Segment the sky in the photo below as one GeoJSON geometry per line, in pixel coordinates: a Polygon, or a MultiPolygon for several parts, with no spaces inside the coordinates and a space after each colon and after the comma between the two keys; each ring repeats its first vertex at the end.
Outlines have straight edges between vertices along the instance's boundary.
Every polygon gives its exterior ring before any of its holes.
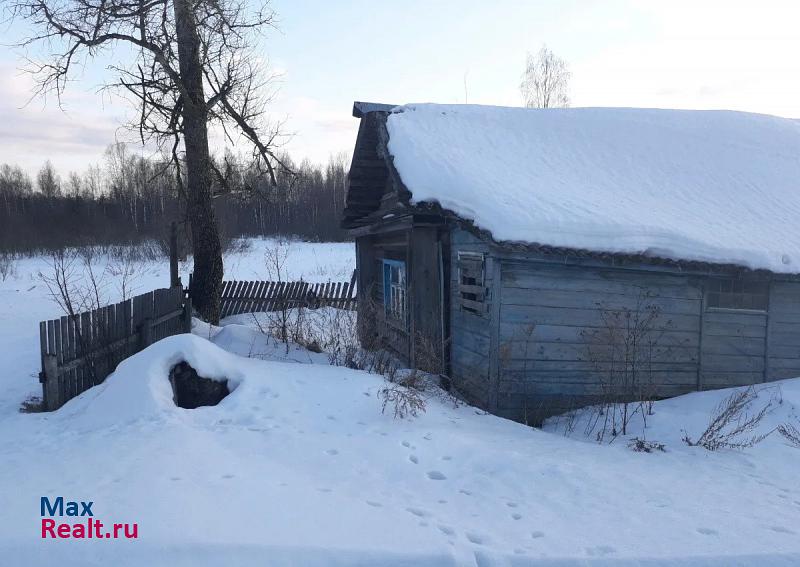
{"type": "MultiPolygon", "coordinates": [[[[285,149],[298,161],[324,162],[333,154],[352,151],[358,124],[351,114],[353,100],[399,104],[415,102],[461,103],[520,106],[519,85],[527,51],[535,52],[544,44],[568,62],[572,74],[570,93],[573,106],[733,109],[800,119],[800,2],[776,0],[747,1],[519,0],[271,0],[279,28],[268,32],[259,49],[279,78],[270,117],[285,121],[285,149]]],[[[10,47],[0,47],[0,163],[15,163],[34,173],[47,158],[64,174],[102,162],[105,147],[114,140],[133,141],[136,137],[120,127],[131,114],[125,103],[100,90],[106,61],[87,62],[71,83],[60,110],[54,99],[31,98],[32,78],[20,71],[25,53],[10,47]]],[[[16,23],[0,32],[7,44],[31,31],[16,23]]],[[[233,151],[247,151],[240,142],[233,151]]]]}

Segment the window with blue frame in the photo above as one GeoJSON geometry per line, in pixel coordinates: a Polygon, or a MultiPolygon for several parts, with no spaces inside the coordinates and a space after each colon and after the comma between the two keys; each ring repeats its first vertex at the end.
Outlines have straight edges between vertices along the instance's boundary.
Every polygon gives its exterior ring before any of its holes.
{"type": "Polygon", "coordinates": [[[405,327],[407,319],[406,300],[406,267],[405,262],[397,260],[383,259],[383,289],[385,314],[388,319],[400,324],[405,327]]]}

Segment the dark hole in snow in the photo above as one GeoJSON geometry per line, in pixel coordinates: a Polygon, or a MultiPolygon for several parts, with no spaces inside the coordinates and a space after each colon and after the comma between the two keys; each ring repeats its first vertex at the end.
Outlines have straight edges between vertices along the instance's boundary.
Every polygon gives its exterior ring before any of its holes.
{"type": "Polygon", "coordinates": [[[171,369],[169,378],[173,391],[173,400],[179,408],[192,409],[203,406],[215,406],[230,393],[227,383],[227,379],[218,381],[199,376],[194,368],[184,361],[176,365],[171,369]]]}

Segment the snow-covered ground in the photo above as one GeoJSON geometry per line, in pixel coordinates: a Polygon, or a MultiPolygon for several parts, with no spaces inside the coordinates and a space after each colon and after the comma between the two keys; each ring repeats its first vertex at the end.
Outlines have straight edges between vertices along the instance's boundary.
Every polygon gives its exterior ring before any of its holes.
{"type": "MultiPolygon", "coordinates": [[[[682,444],[683,431],[696,438],[727,391],[699,393],[657,403],[646,430],[634,419],[630,435],[665,443],[667,452],[633,453],[622,438],[610,444],[594,444],[580,434],[587,412],[575,416],[571,437],[563,434],[563,420],[550,422],[543,432],[434,397],[428,399],[426,413],[402,421],[382,412],[377,393],[385,384],[380,376],[328,365],[326,355],[280,344],[258,332],[256,321],[245,316],[215,328],[197,322],[194,333],[163,340],[124,362],[108,380],[51,414],[20,414],[6,391],[0,424],[0,565],[262,566],[269,565],[668,566],[787,566],[800,564],[800,486],[796,483],[800,452],[776,435],[745,451],[711,451],[682,444]],[[94,517],[102,522],[137,522],[139,539],[41,540],[40,497],[93,502],[94,517]],[[233,390],[218,406],[187,410],[174,407],[167,375],[171,365],[185,359],[205,378],[227,378],[233,390]]],[[[798,416],[800,380],[788,380],[760,394],[775,405],[761,425],[765,430],[798,416]]],[[[14,334],[6,316],[2,322],[4,360],[16,354],[4,339],[14,334]]],[[[6,374],[8,383],[30,379],[6,374]]],[[[32,373],[37,365],[17,366],[32,373]]],[[[31,350],[20,338],[17,348],[31,350]]],[[[16,387],[18,395],[33,388],[16,387]]]]}

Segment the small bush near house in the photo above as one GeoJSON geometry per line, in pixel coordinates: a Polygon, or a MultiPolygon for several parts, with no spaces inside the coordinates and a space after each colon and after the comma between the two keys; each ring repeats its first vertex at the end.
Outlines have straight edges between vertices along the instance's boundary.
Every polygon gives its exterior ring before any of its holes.
{"type": "Polygon", "coordinates": [[[403,419],[406,417],[415,417],[420,413],[424,413],[426,408],[426,403],[423,392],[411,386],[404,385],[401,383],[395,383],[387,382],[387,385],[378,392],[378,397],[382,403],[382,413],[386,413],[387,408],[391,408],[395,419],[403,419]]]}
{"type": "Polygon", "coordinates": [[[19,409],[19,413],[40,413],[46,411],[43,399],[37,396],[32,396],[27,399],[23,401],[19,409]]]}
{"type": "Polygon", "coordinates": [[[759,398],[759,392],[751,385],[750,387],[736,391],[718,405],[705,431],[695,440],[685,433],[683,440],[688,446],[699,446],[711,451],[722,449],[741,449],[751,447],[759,443],[771,434],[773,430],[766,433],[758,433],[759,424],[771,409],[776,398],[773,396],[764,406],[759,409],[753,407],[759,398]]]}
{"type": "Polygon", "coordinates": [[[635,452],[640,452],[651,453],[657,451],[666,452],[665,445],[662,443],[648,441],[635,437],[629,442],[628,447],[635,452]]]}
{"type": "Polygon", "coordinates": [[[777,430],[782,437],[783,437],[793,446],[800,449],[800,429],[794,425],[790,423],[785,423],[777,427],[777,430]]]}

